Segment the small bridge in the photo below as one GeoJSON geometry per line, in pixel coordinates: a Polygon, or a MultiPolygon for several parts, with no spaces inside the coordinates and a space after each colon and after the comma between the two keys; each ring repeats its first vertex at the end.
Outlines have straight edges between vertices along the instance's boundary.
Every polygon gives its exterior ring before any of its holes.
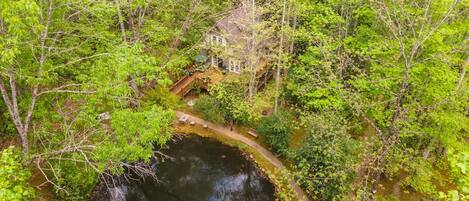
{"type": "Polygon", "coordinates": [[[191,75],[185,76],[179,80],[170,87],[170,92],[174,94],[182,97],[184,96],[197,84],[198,80],[199,73],[198,72],[191,75]]]}

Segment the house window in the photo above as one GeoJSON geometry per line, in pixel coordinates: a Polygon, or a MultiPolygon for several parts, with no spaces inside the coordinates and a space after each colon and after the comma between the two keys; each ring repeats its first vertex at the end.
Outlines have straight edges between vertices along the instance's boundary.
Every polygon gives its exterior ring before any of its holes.
{"type": "Polygon", "coordinates": [[[215,35],[212,35],[212,45],[216,45],[217,43],[217,38],[219,38],[215,35]]]}
{"type": "Polygon", "coordinates": [[[218,66],[218,58],[214,56],[211,56],[211,65],[214,66],[218,66]]]}
{"type": "Polygon", "coordinates": [[[226,46],[226,39],[220,36],[214,35],[209,35],[207,36],[205,41],[206,45],[215,45],[226,46]]]}
{"type": "Polygon", "coordinates": [[[231,72],[236,73],[240,73],[241,71],[241,66],[239,61],[236,61],[231,59],[229,60],[229,64],[228,71],[231,72]]]}

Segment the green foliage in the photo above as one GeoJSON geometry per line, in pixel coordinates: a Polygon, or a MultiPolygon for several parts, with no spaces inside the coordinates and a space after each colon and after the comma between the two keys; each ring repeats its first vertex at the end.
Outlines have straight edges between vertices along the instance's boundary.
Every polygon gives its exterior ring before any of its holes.
{"type": "Polygon", "coordinates": [[[4,103],[0,101],[0,138],[8,138],[16,135],[16,134],[14,130],[14,126],[11,124],[13,123],[9,121],[9,118],[6,107],[2,104],[4,103]]]}
{"type": "MultiPolygon", "coordinates": [[[[84,200],[96,183],[98,176],[104,172],[123,173],[123,166],[143,161],[148,161],[154,145],[163,145],[171,136],[171,125],[174,115],[172,111],[178,104],[178,98],[170,94],[166,87],[170,84],[168,73],[177,74],[179,69],[188,65],[192,56],[199,52],[197,45],[208,29],[219,17],[219,13],[229,7],[233,2],[220,0],[199,2],[166,0],[158,1],[124,1],[61,0],[47,1],[17,0],[19,1],[0,1],[0,80],[7,90],[0,93],[11,99],[21,122],[25,124],[29,108],[32,112],[28,135],[31,158],[39,158],[50,177],[58,200],[84,200]],[[124,38],[117,25],[121,19],[125,25],[124,38]],[[14,87],[18,89],[18,94],[11,94],[14,87]],[[110,119],[99,119],[109,113],[110,119]],[[122,12],[122,18],[118,18],[118,10],[122,12]]],[[[21,130],[12,123],[13,115],[8,112],[5,102],[2,97],[0,105],[0,133],[12,133],[21,130]]]]}
{"type": "Polygon", "coordinates": [[[384,161],[385,174],[390,177],[403,170],[409,174],[406,185],[431,198],[435,198],[438,191],[446,195],[450,190],[454,195],[454,190],[442,189],[440,184],[447,182],[458,185],[456,194],[463,194],[462,189],[468,184],[462,179],[461,169],[462,155],[468,151],[464,143],[467,137],[469,121],[467,114],[469,94],[467,76],[461,77],[467,69],[467,34],[468,24],[466,19],[468,4],[460,2],[453,6],[450,1],[441,0],[430,3],[413,1],[384,1],[384,3],[357,0],[351,1],[307,1],[299,0],[297,5],[299,26],[295,38],[297,60],[292,62],[284,92],[291,104],[302,113],[338,111],[337,115],[357,123],[366,120],[373,123],[380,132],[366,137],[362,142],[373,144],[374,150],[367,150],[372,157],[380,157],[379,149],[387,145],[384,161]],[[384,139],[388,139],[392,122],[399,141],[390,146],[384,139]],[[448,160],[452,161],[454,168],[440,168],[436,163],[448,160]],[[440,172],[450,171],[459,176],[446,181],[440,172]],[[403,99],[399,102],[395,101],[401,91],[403,99]],[[447,17],[443,17],[448,11],[452,12],[447,17]],[[421,156],[429,153],[428,159],[421,156]],[[446,155],[440,150],[448,150],[446,155]],[[448,153],[452,149],[455,156],[448,153]],[[408,75],[403,76],[408,68],[408,75]]]}
{"type": "Polygon", "coordinates": [[[128,79],[133,79],[138,86],[142,85],[147,80],[156,81],[158,85],[164,86],[169,85],[170,81],[167,77],[164,68],[156,68],[157,62],[156,57],[144,54],[143,47],[141,44],[136,44],[132,46],[123,45],[119,46],[107,55],[96,61],[91,70],[90,74],[86,76],[98,91],[97,92],[98,98],[103,99],[109,103],[122,104],[122,101],[114,101],[113,97],[126,97],[131,96],[134,92],[132,88],[128,83],[128,79]]]}
{"type": "MultiPolygon", "coordinates": [[[[448,150],[448,165],[449,163],[451,177],[455,180],[458,187],[458,189],[447,192],[448,195],[443,196],[446,198],[452,198],[459,197],[463,200],[469,198],[469,160],[469,152],[466,147],[465,151],[459,152],[459,153],[452,149],[448,150]]],[[[443,193],[444,192],[440,192],[440,194],[443,193]]],[[[449,200],[454,200],[453,198],[449,200]]]]}
{"type": "Polygon", "coordinates": [[[331,83],[325,86],[314,86],[314,82],[318,81],[309,73],[305,72],[300,72],[299,68],[295,68],[290,75],[294,79],[287,86],[287,97],[298,104],[298,106],[311,111],[317,111],[336,110],[343,111],[346,107],[344,100],[340,96],[337,91],[334,83],[331,83]],[[305,78],[303,81],[301,77],[305,78]]]}
{"type": "MultiPolygon", "coordinates": [[[[148,162],[153,153],[154,145],[162,145],[168,141],[172,135],[171,123],[174,117],[173,112],[156,105],[136,109],[114,109],[110,114],[110,120],[96,122],[96,112],[83,110],[74,116],[71,123],[61,128],[57,128],[55,124],[42,123],[43,127],[37,131],[37,139],[43,141],[47,140],[49,147],[39,147],[42,153],[52,156],[44,168],[54,169],[56,176],[49,178],[55,183],[62,188],[54,190],[58,199],[65,200],[85,200],[97,182],[99,175],[105,172],[115,174],[120,174],[124,172],[124,164],[130,165],[136,162],[148,162]],[[53,155],[57,151],[64,151],[60,156],[53,155]],[[82,141],[75,145],[73,141],[82,141]]],[[[58,116],[48,117],[47,121],[68,121],[68,117],[58,116]]]]}
{"type": "Polygon", "coordinates": [[[288,80],[285,86],[286,97],[298,107],[310,111],[327,111],[331,110],[338,111],[342,111],[348,108],[338,90],[344,84],[331,78],[338,76],[333,74],[338,67],[334,64],[338,59],[334,54],[334,50],[340,47],[340,40],[337,40],[337,35],[335,32],[344,23],[344,19],[340,15],[335,9],[339,4],[338,2],[306,1],[300,0],[298,3],[298,19],[301,24],[295,34],[295,41],[301,48],[298,50],[297,61],[292,63],[291,71],[289,69],[288,80]]]}
{"type": "Polygon", "coordinates": [[[316,113],[311,122],[310,131],[299,147],[291,152],[291,156],[296,166],[296,173],[302,186],[304,186],[309,195],[315,199],[326,200],[339,200],[345,198],[346,194],[350,189],[350,184],[354,177],[354,167],[357,162],[356,158],[357,142],[349,137],[344,126],[344,121],[333,115],[317,115],[316,113]]]}
{"type": "Polygon", "coordinates": [[[194,108],[198,111],[203,113],[205,118],[210,121],[217,123],[227,123],[231,122],[241,124],[251,124],[258,120],[258,115],[254,112],[253,108],[250,103],[245,100],[245,87],[239,85],[243,85],[237,81],[230,80],[226,80],[219,84],[212,86],[209,96],[203,96],[198,100],[196,102],[194,108]]]}
{"type": "Polygon", "coordinates": [[[439,200],[452,201],[467,200],[467,193],[465,194],[458,194],[460,193],[456,190],[451,190],[446,193],[440,192],[439,196],[439,200]]]}
{"type": "Polygon", "coordinates": [[[21,154],[18,150],[13,147],[9,147],[0,151],[0,201],[17,201],[30,200],[34,198],[34,190],[28,183],[31,173],[29,169],[25,167],[22,163],[22,159],[21,154]]]}
{"type": "Polygon", "coordinates": [[[397,201],[400,200],[392,196],[381,196],[376,200],[381,201],[397,201]]]}
{"type": "MultiPolygon", "coordinates": [[[[18,0],[20,1],[0,1],[0,80],[8,88],[1,94],[11,98],[17,108],[21,120],[24,124],[28,108],[33,108],[29,134],[31,155],[42,158],[46,161],[43,168],[54,169],[54,176],[50,176],[59,199],[84,200],[96,181],[98,176],[104,172],[121,173],[123,163],[130,164],[139,161],[147,161],[152,154],[153,145],[163,145],[171,136],[171,129],[170,125],[174,115],[172,111],[178,104],[178,99],[169,93],[167,87],[170,83],[167,73],[178,74],[179,69],[188,65],[191,57],[200,51],[195,45],[218,18],[218,13],[230,6],[232,2],[218,0],[201,2],[164,0],[160,1],[109,1],[67,0],[45,1],[18,0]],[[121,19],[125,25],[124,38],[117,25],[121,19]],[[18,89],[18,97],[8,94],[14,86],[18,89]],[[111,119],[99,119],[100,115],[110,114],[111,119]],[[36,99],[35,105],[31,105],[34,95],[36,99]],[[120,10],[123,18],[117,17],[120,10]],[[154,90],[144,91],[150,88],[154,90]]],[[[14,133],[16,129],[2,97],[0,105],[1,119],[1,132],[14,133]]]]}
{"type": "Polygon", "coordinates": [[[435,195],[436,193],[436,180],[434,179],[441,177],[431,166],[431,164],[426,161],[424,161],[420,159],[416,159],[410,164],[413,171],[412,174],[414,176],[406,178],[403,182],[403,185],[407,185],[412,187],[419,192],[424,193],[428,195],[435,195]]]}
{"type": "Polygon", "coordinates": [[[145,92],[145,96],[141,100],[146,104],[150,104],[150,105],[154,104],[159,105],[166,109],[173,109],[177,108],[183,104],[179,97],[171,93],[168,88],[161,86],[157,86],[156,88],[152,89],[149,90],[145,92]]]}
{"type": "Polygon", "coordinates": [[[291,136],[292,128],[293,123],[291,115],[285,112],[278,112],[278,113],[270,115],[266,117],[261,118],[260,122],[257,128],[257,132],[265,138],[267,142],[272,148],[274,152],[281,154],[286,154],[289,149],[289,145],[291,140],[291,136]]]}
{"type": "Polygon", "coordinates": [[[239,124],[251,124],[259,119],[258,115],[253,111],[253,107],[251,107],[250,103],[245,100],[245,95],[246,91],[242,84],[236,81],[229,80],[214,86],[210,90],[210,94],[215,100],[218,108],[220,109],[222,114],[225,114],[225,121],[231,122],[232,121],[239,124]]]}
{"type": "MultiPolygon", "coordinates": [[[[286,28],[285,44],[294,43],[289,55],[277,55],[288,69],[288,76],[282,79],[283,93],[289,102],[285,104],[302,115],[301,124],[308,126],[310,131],[298,149],[287,151],[292,124],[290,119],[282,114],[262,118],[258,130],[278,153],[288,154],[296,165],[301,183],[314,198],[326,200],[341,199],[349,189],[357,142],[346,132],[358,127],[365,120],[381,131],[372,136],[360,136],[364,144],[371,144],[370,157],[380,155],[379,150],[386,145],[387,152],[382,165],[386,175],[392,177],[402,170],[409,174],[404,184],[429,197],[449,200],[466,199],[469,192],[467,139],[469,131],[468,105],[469,95],[467,73],[468,69],[467,14],[469,3],[459,0],[453,8],[449,0],[419,1],[387,1],[381,2],[360,0],[342,1],[294,0],[288,5],[287,23],[296,22],[294,34],[292,27],[286,28]],[[396,135],[399,139],[392,145],[385,144],[390,133],[396,135]],[[447,183],[455,189],[441,189],[439,184],[447,183]],[[399,102],[395,101],[402,92],[402,98],[399,102]],[[390,131],[391,122],[396,132],[390,131]],[[448,181],[441,175],[449,175],[448,181]],[[443,17],[450,10],[450,15],[443,17]]],[[[37,98],[32,113],[28,136],[32,156],[45,158],[44,168],[54,169],[57,176],[51,179],[67,191],[56,189],[59,199],[85,199],[102,172],[121,173],[123,164],[149,160],[154,144],[162,145],[170,138],[172,111],[178,104],[178,99],[168,92],[169,74],[177,76],[198,52],[200,40],[220,17],[220,13],[238,2],[219,0],[187,1],[163,0],[156,1],[27,0],[4,1],[0,2],[0,80],[6,87],[5,97],[12,100],[23,124],[34,97],[37,98]],[[126,41],[119,29],[118,9],[121,11],[126,41]],[[111,115],[111,120],[96,120],[102,113],[111,115]],[[19,90],[13,99],[12,86],[19,90]]],[[[265,102],[260,106],[246,100],[247,74],[241,74],[239,79],[227,79],[210,90],[210,96],[203,96],[196,102],[195,109],[201,112],[207,120],[217,123],[232,123],[255,125],[260,118],[255,110],[263,110],[271,97],[263,97],[265,102]]],[[[0,195],[17,196],[16,190],[27,192],[24,198],[7,197],[6,200],[27,199],[32,197],[25,183],[29,171],[21,165],[21,159],[15,151],[6,148],[2,153],[0,184],[0,195]],[[20,173],[12,178],[11,171],[20,173]]],[[[259,33],[257,43],[275,40],[270,38],[279,27],[281,0],[259,8],[273,28],[259,33]]],[[[18,131],[3,99],[0,104],[0,132],[15,135],[18,131]]],[[[245,55],[246,48],[238,48],[240,56],[255,61],[260,55],[245,55]]],[[[259,23],[251,29],[260,29],[268,24],[259,23]]],[[[356,194],[369,195],[361,190],[356,194]]]]}
{"type": "Polygon", "coordinates": [[[292,187],[291,183],[293,175],[289,170],[285,169],[283,169],[270,174],[269,173],[271,180],[275,182],[277,189],[278,187],[277,194],[277,201],[297,201],[298,199],[296,194],[292,187]]]}
{"type": "Polygon", "coordinates": [[[205,119],[211,122],[219,124],[225,123],[225,114],[221,112],[223,111],[223,110],[219,108],[217,103],[215,99],[211,96],[203,95],[195,102],[194,107],[195,110],[202,113],[204,118],[205,119]]]}
{"type": "MultiPolygon", "coordinates": [[[[107,138],[102,145],[96,150],[96,159],[103,162],[108,161],[136,162],[142,160],[148,162],[153,153],[153,145],[163,145],[171,138],[172,130],[170,126],[174,116],[173,112],[165,110],[158,106],[151,106],[153,107],[143,109],[140,111],[136,111],[128,109],[122,110],[115,110],[111,115],[111,126],[114,131],[112,135],[106,136],[107,138]]],[[[111,172],[115,171],[119,172],[120,168],[120,164],[116,164],[116,167],[111,168],[111,172]]],[[[109,164],[102,163],[102,167],[109,164]]]]}
{"type": "MultiPolygon", "coordinates": [[[[37,33],[43,27],[39,25],[39,18],[40,8],[35,1],[29,0],[21,0],[13,2],[1,1],[0,4],[0,19],[2,19],[2,33],[4,28],[9,34],[0,34],[0,49],[3,51],[0,51],[0,64],[8,64],[12,64],[16,56],[21,55],[22,48],[22,41],[31,39],[32,33],[37,33]],[[35,27],[32,30],[31,27],[35,27]]],[[[6,68],[3,65],[2,68],[6,68]]]]}
{"type": "MultiPolygon", "coordinates": [[[[64,200],[83,200],[87,198],[90,194],[97,183],[99,177],[99,173],[84,164],[74,162],[65,160],[60,162],[56,161],[51,161],[53,162],[49,165],[56,170],[57,178],[53,180],[60,186],[65,189],[54,189],[55,196],[59,199],[64,200]]],[[[80,156],[70,156],[78,159],[80,156]]]]}

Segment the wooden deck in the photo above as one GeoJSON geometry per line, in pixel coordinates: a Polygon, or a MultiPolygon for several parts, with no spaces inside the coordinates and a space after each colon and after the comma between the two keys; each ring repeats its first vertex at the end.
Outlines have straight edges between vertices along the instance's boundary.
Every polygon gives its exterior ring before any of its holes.
{"type": "MultiPolygon", "coordinates": [[[[209,90],[210,85],[220,83],[226,76],[219,70],[215,68],[210,68],[203,72],[195,72],[194,74],[185,76],[177,81],[170,87],[170,91],[174,94],[184,97],[189,91],[195,87],[198,87],[202,89],[209,90]]],[[[256,77],[257,83],[257,90],[262,90],[265,86],[268,81],[273,77],[273,71],[269,69],[263,69],[257,73],[256,77]]],[[[262,65],[266,65],[265,61],[262,65]]]]}
{"type": "Polygon", "coordinates": [[[198,73],[194,73],[193,75],[189,76],[185,76],[181,79],[179,80],[171,86],[170,91],[174,94],[178,95],[179,96],[184,96],[195,86],[197,78],[198,78],[198,73]]]}
{"type": "Polygon", "coordinates": [[[189,91],[195,87],[198,87],[202,89],[208,90],[211,84],[213,84],[220,83],[224,77],[223,73],[220,71],[214,68],[209,68],[209,69],[203,72],[196,72],[193,74],[189,76],[185,76],[179,80],[170,87],[170,91],[174,94],[184,97],[189,91]]]}

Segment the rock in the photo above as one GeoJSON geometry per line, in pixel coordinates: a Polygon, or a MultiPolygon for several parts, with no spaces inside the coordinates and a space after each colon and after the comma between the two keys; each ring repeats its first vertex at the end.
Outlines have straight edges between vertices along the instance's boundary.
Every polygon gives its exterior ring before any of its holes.
{"type": "Polygon", "coordinates": [[[184,123],[185,123],[189,120],[188,119],[187,115],[184,115],[179,118],[179,122],[184,123]]]}
{"type": "Polygon", "coordinates": [[[187,103],[187,105],[191,107],[194,106],[194,101],[193,100],[189,100],[187,103]]]}
{"type": "Polygon", "coordinates": [[[208,127],[208,125],[207,124],[203,124],[203,128],[207,129],[208,127]]]}
{"type": "Polygon", "coordinates": [[[196,122],[192,121],[191,120],[190,125],[195,125],[195,123],[196,122]]]}
{"type": "Polygon", "coordinates": [[[100,114],[99,114],[97,118],[99,122],[100,121],[109,120],[111,119],[111,117],[109,112],[105,112],[100,114]]]}

